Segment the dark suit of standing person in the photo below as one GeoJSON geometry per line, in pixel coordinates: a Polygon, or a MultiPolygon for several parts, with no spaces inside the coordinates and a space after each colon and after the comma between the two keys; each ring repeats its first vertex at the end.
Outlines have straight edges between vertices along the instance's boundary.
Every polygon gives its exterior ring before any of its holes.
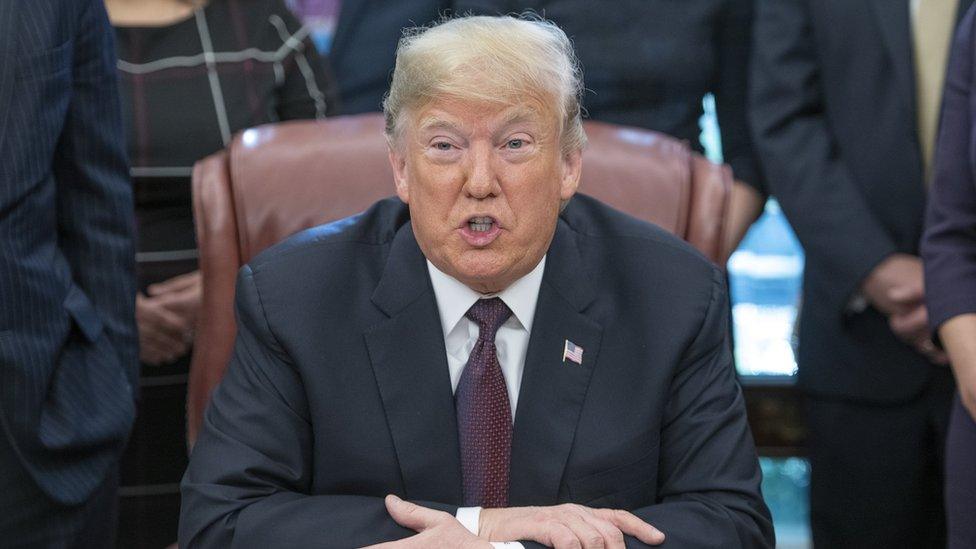
{"type": "Polygon", "coordinates": [[[926,195],[926,177],[936,130],[948,43],[959,14],[970,2],[947,0],[771,0],[758,3],[754,26],[752,119],[770,190],[778,198],[806,252],[798,351],[799,387],[806,396],[811,476],[811,519],[815,546],[832,548],[880,546],[941,547],[944,543],[941,454],[953,385],[944,359],[932,343],[926,320],[919,243],[926,195]]]}
{"type": "Polygon", "coordinates": [[[388,89],[394,61],[397,43],[404,28],[425,25],[435,21],[444,13],[449,12],[452,4],[450,0],[412,0],[408,2],[392,2],[377,0],[340,0],[339,10],[335,32],[328,56],[335,75],[341,100],[339,115],[382,111],[383,96],[388,89]]]}
{"type": "Polygon", "coordinates": [[[689,3],[670,0],[618,0],[596,9],[592,0],[453,0],[455,12],[497,15],[531,10],[558,24],[571,37],[587,81],[583,104],[588,119],[655,130],[685,141],[696,151],[704,153],[700,120],[704,114],[703,99],[710,93],[714,99],[723,161],[731,167],[735,177],[726,226],[725,256],[731,255],[765,204],[764,183],[748,126],[747,96],[752,22],[755,0],[697,0],[689,3]]]}
{"type": "Polygon", "coordinates": [[[452,20],[402,39],[385,111],[397,195],[352,218],[305,231],[264,252],[240,271],[237,288],[238,337],[226,375],[214,394],[184,479],[180,547],[347,547],[394,541],[396,547],[491,547],[490,543],[517,540],[559,546],[641,547],[663,543],[680,547],[772,547],[772,526],[760,493],[760,472],[732,362],[728,336],[728,307],[723,273],[680,239],[584,196],[575,197],[585,141],[578,102],[582,83],[567,36],[552,23],[504,17],[471,17],[452,20]]]}
{"type": "Polygon", "coordinates": [[[959,390],[959,397],[954,404],[946,448],[946,505],[949,549],[962,549],[976,547],[976,444],[976,167],[973,154],[973,131],[976,126],[976,80],[976,7],[972,7],[958,29],[946,77],[941,130],[935,157],[935,167],[926,220],[926,229],[921,248],[925,264],[926,296],[932,330],[938,333],[950,359],[959,390]]]}
{"type": "Polygon", "coordinates": [[[0,545],[7,547],[112,547],[117,463],[133,420],[133,388],[138,365],[133,306],[132,198],[128,181],[116,80],[112,35],[101,0],[0,0],[0,295],[0,545]]]}

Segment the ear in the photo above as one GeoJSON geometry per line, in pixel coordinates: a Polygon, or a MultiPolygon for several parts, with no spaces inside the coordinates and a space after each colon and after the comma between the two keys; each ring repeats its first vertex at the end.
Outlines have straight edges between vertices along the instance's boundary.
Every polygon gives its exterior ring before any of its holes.
{"type": "Polygon", "coordinates": [[[562,159],[563,166],[560,190],[560,197],[562,201],[569,200],[575,194],[579,185],[581,175],[582,159],[582,150],[577,150],[564,155],[562,159]]]}
{"type": "Polygon", "coordinates": [[[409,204],[409,189],[406,164],[406,155],[402,154],[395,146],[390,146],[388,150],[388,155],[393,171],[394,176],[396,193],[404,203],[409,204]]]}

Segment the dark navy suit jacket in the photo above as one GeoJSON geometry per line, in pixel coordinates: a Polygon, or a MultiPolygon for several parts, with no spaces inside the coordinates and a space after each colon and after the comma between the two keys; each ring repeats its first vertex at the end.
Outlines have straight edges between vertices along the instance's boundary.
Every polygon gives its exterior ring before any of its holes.
{"type": "MultiPolygon", "coordinates": [[[[215,392],[184,480],[180,547],[353,547],[411,535],[388,517],[381,498],[391,492],[453,513],[461,500],[461,477],[455,409],[440,320],[424,257],[414,237],[406,207],[395,198],[382,201],[360,216],[306,231],[270,249],[242,269],[237,286],[238,339],[226,376],[215,392]]],[[[576,196],[561,216],[547,256],[514,422],[509,500],[512,506],[574,503],[631,510],[665,532],[672,547],[772,547],[774,534],[760,492],[760,472],[730,354],[724,275],[691,247],[654,226],[635,220],[585,196],[576,196]],[[566,339],[584,348],[582,366],[561,359],[566,339]]]]}
{"type": "Polygon", "coordinates": [[[934,332],[943,323],[957,315],[976,312],[976,143],[973,133],[976,128],[976,23],[976,8],[971,8],[958,30],[946,75],[941,129],[936,155],[934,179],[930,193],[926,230],[922,245],[922,251],[925,262],[926,295],[930,323],[934,332]]]}
{"type": "Polygon", "coordinates": [[[124,445],[134,414],[132,389],[138,365],[133,309],[134,300],[131,191],[127,175],[111,32],[101,0],[0,0],[0,434],[19,456],[20,464],[0,463],[3,474],[23,474],[23,469],[50,498],[65,504],[81,503],[102,483],[124,445]]]}
{"type": "MultiPolygon", "coordinates": [[[[871,307],[859,314],[849,314],[850,302],[871,270],[887,256],[897,252],[918,255],[927,195],[916,128],[916,105],[909,0],[778,0],[757,3],[754,33],[751,119],[757,148],[771,192],[776,196],[803,246],[806,260],[803,284],[803,302],[799,320],[798,381],[803,391],[822,397],[889,403],[909,401],[921,393],[941,367],[933,365],[894,335],[885,316],[871,307]]],[[[960,12],[973,1],[960,0],[960,12]]]]}

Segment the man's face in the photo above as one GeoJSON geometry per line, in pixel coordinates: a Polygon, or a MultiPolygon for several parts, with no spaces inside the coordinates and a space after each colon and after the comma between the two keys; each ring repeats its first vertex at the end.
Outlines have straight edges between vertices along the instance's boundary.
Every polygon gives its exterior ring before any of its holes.
{"type": "Polygon", "coordinates": [[[554,233],[561,202],[572,197],[578,185],[581,163],[580,151],[565,155],[561,152],[556,113],[542,102],[533,99],[514,106],[509,106],[451,100],[435,101],[409,115],[398,145],[389,153],[395,175],[397,195],[409,206],[416,239],[425,256],[440,270],[479,292],[488,293],[500,291],[532,270],[545,254],[554,233]]]}

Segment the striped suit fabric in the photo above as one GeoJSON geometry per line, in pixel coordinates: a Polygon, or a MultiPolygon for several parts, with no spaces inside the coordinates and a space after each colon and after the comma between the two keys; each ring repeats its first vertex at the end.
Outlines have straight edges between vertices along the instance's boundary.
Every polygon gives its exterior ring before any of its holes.
{"type": "Polygon", "coordinates": [[[71,546],[89,512],[85,505],[111,481],[133,420],[137,351],[134,310],[132,203],[121,124],[112,35],[101,0],[0,0],[0,471],[0,544],[54,547],[71,546]]]}

